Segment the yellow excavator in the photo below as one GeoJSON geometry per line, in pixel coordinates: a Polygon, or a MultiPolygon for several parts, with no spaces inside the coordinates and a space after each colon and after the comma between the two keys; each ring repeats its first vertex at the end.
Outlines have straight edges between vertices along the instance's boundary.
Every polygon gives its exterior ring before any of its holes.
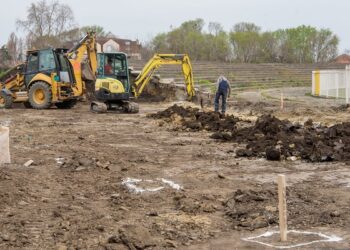
{"type": "Polygon", "coordinates": [[[49,108],[53,103],[57,108],[66,109],[70,108],[75,105],[79,98],[82,98],[86,91],[86,87],[94,88],[94,84],[96,79],[97,59],[96,43],[95,35],[93,32],[87,34],[84,38],[79,41],[78,44],[69,50],[65,49],[52,49],[54,48],[28,51],[26,62],[11,69],[4,74],[0,79],[0,108],[11,108],[13,103],[22,103],[29,108],[42,109],[49,108]]]}
{"type": "Polygon", "coordinates": [[[98,61],[97,78],[95,86],[95,96],[96,100],[91,103],[91,110],[95,112],[105,112],[109,110],[120,110],[129,113],[136,113],[139,111],[138,104],[131,101],[134,98],[138,98],[151,79],[154,72],[163,65],[181,65],[185,81],[187,95],[191,100],[195,95],[195,91],[192,68],[189,56],[186,54],[155,54],[146,64],[140,73],[132,84],[129,75],[128,63],[126,54],[117,52],[119,53],[98,53],[98,61]]]}

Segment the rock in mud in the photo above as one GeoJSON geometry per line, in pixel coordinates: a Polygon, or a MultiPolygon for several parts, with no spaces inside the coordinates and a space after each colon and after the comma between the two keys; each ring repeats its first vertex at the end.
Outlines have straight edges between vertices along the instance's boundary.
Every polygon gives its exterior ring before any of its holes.
{"type": "Polygon", "coordinates": [[[274,161],[280,161],[281,159],[281,155],[280,151],[272,147],[268,147],[267,149],[266,147],[266,156],[267,160],[274,161]]]}
{"type": "Polygon", "coordinates": [[[240,149],[236,150],[236,156],[239,157],[251,157],[253,154],[252,150],[248,149],[240,149]]]}
{"type": "Polygon", "coordinates": [[[119,230],[119,235],[120,241],[130,249],[146,249],[151,247],[155,247],[157,244],[156,240],[152,236],[149,231],[149,230],[144,227],[141,225],[125,225],[120,229],[119,230]]]}
{"type": "Polygon", "coordinates": [[[90,159],[85,157],[83,157],[79,159],[78,162],[80,166],[86,167],[90,167],[94,164],[93,160],[90,159]]]}
{"type": "Polygon", "coordinates": [[[109,243],[121,243],[121,241],[119,237],[115,235],[113,235],[109,237],[107,241],[109,243]]]}

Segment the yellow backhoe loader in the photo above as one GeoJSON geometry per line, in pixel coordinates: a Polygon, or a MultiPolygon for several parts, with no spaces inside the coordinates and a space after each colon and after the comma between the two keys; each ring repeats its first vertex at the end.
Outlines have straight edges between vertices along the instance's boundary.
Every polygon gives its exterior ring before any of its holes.
{"type": "Polygon", "coordinates": [[[130,100],[139,97],[144,89],[150,81],[154,72],[160,67],[164,65],[181,65],[185,81],[187,96],[191,99],[195,96],[195,92],[192,68],[189,56],[185,54],[156,54],[147,62],[140,73],[132,84],[130,82],[127,55],[123,53],[98,53],[98,63],[97,78],[95,86],[95,101],[91,103],[91,110],[97,112],[105,112],[108,110],[114,110],[118,109],[128,113],[136,113],[139,111],[138,104],[130,100]]]}
{"type": "Polygon", "coordinates": [[[0,80],[0,108],[11,108],[13,103],[23,103],[27,107],[31,107],[37,109],[43,109],[48,108],[53,104],[59,108],[65,109],[73,107],[76,103],[86,92],[86,83],[93,87],[96,79],[97,59],[96,42],[94,33],[88,33],[79,43],[70,50],[62,49],[55,49],[51,48],[47,49],[27,51],[27,58],[25,63],[17,66],[5,73],[0,80]]]}

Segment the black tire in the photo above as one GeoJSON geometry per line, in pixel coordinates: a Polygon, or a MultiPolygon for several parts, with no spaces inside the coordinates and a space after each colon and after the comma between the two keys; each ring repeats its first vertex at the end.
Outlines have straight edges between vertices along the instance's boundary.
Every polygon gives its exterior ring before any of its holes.
{"type": "Polygon", "coordinates": [[[73,99],[72,100],[68,100],[60,103],[55,103],[55,106],[59,109],[70,109],[74,107],[77,103],[77,100],[73,99]]]}
{"type": "Polygon", "coordinates": [[[12,108],[13,101],[12,96],[11,96],[7,94],[2,91],[0,93],[0,109],[8,109],[12,108]]]}
{"type": "Polygon", "coordinates": [[[32,107],[30,103],[29,102],[25,102],[22,104],[26,107],[24,108],[31,109],[32,109],[32,107]]]}
{"type": "Polygon", "coordinates": [[[50,107],[52,103],[52,92],[50,87],[47,83],[40,81],[38,81],[31,86],[29,90],[29,102],[31,106],[35,109],[46,109],[50,107]]]}

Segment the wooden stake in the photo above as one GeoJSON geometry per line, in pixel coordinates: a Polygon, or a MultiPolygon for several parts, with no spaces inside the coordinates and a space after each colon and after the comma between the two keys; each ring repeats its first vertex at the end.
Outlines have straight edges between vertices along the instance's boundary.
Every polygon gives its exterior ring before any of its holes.
{"type": "Polygon", "coordinates": [[[283,242],[287,241],[287,215],[286,196],[286,186],[285,175],[278,175],[277,181],[278,183],[278,187],[279,207],[279,219],[280,233],[281,241],[283,242]]]}
{"type": "Polygon", "coordinates": [[[9,140],[9,128],[7,127],[0,126],[0,165],[3,164],[11,163],[10,155],[9,140]]]}
{"type": "Polygon", "coordinates": [[[283,92],[281,92],[281,102],[280,100],[281,104],[280,109],[283,110],[284,108],[284,99],[283,92]]]}

